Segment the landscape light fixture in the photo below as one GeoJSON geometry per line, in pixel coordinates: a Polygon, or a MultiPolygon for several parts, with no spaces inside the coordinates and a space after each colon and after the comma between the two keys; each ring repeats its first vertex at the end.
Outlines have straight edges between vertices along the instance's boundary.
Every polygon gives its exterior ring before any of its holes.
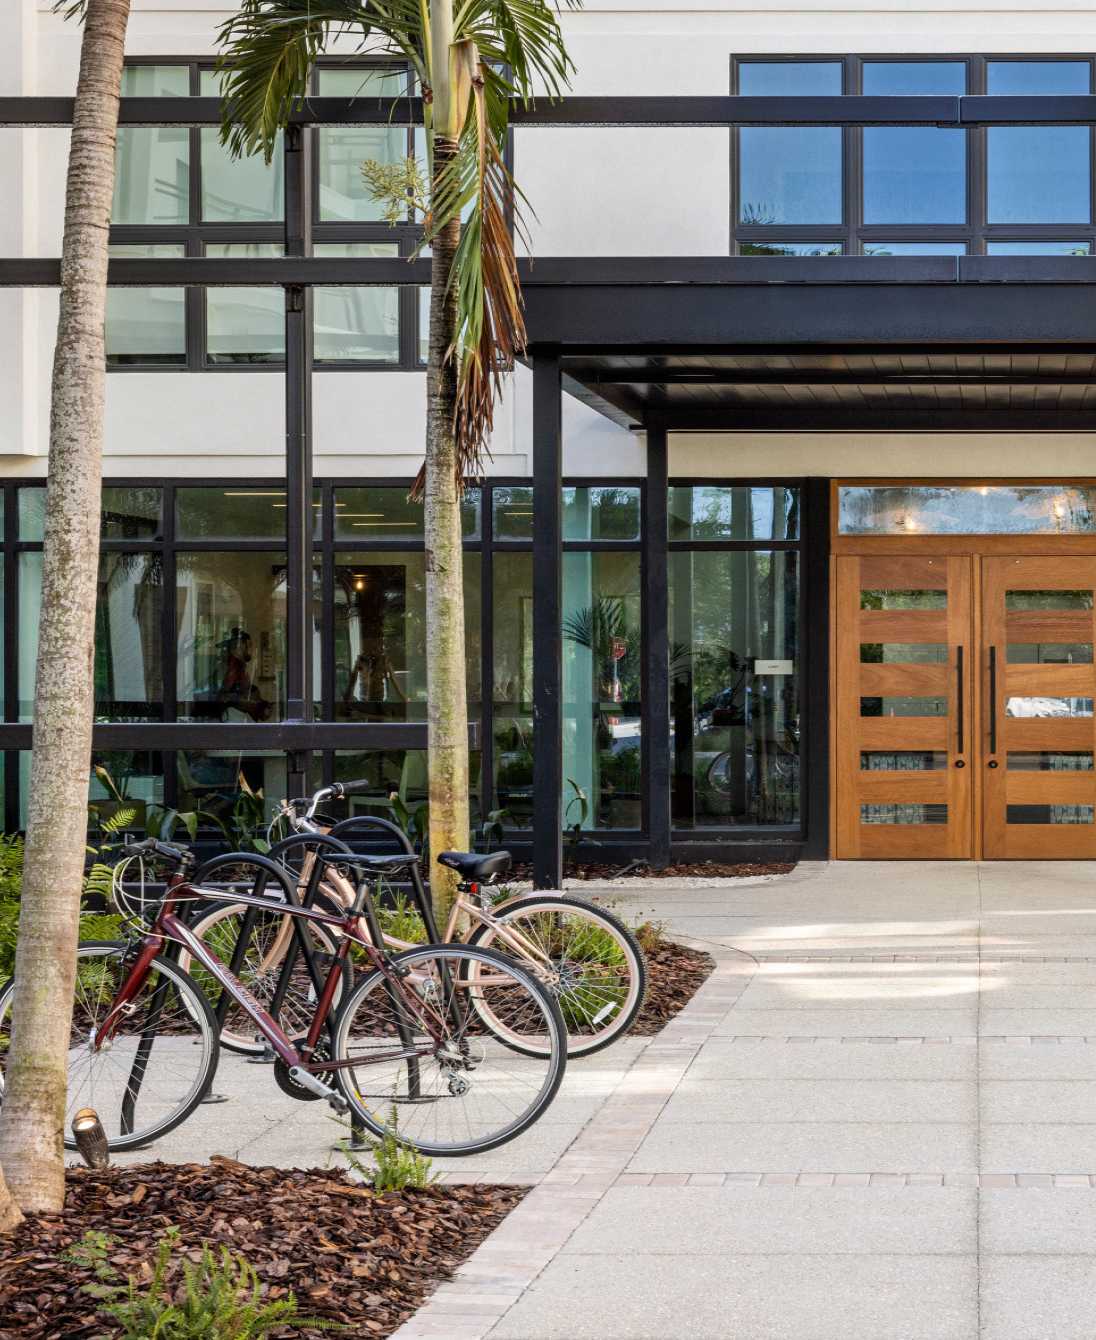
{"type": "Polygon", "coordinates": [[[71,1126],[77,1149],[88,1168],[104,1168],[109,1166],[110,1160],[106,1134],[96,1110],[89,1107],[80,1109],[74,1116],[71,1126]]]}

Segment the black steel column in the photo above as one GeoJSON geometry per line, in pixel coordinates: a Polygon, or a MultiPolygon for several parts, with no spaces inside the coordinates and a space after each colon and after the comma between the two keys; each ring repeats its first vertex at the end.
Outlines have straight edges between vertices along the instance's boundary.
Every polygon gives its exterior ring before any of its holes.
{"type": "Polygon", "coordinates": [[[644,687],[643,748],[645,756],[648,844],[648,856],[652,868],[661,869],[669,863],[671,851],[670,768],[670,741],[667,514],[668,498],[668,465],[667,432],[663,425],[649,425],[646,432],[647,464],[643,526],[643,584],[645,652],[647,675],[644,687]]]}
{"type": "MultiPolygon", "coordinates": [[[[286,640],[286,715],[288,721],[307,721],[313,718],[312,651],[312,379],[313,361],[311,288],[300,285],[285,286],[285,382],[287,563],[286,640]]],[[[285,131],[285,255],[306,256],[311,250],[311,133],[293,125],[285,131]]],[[[290,795],[302,795],[308,788],[309,756],[300,750],[289,754],[287,784],[290,795]]]]}
{"type": "Polygon", "coordinates": [[[805,814],[803,858],[821,860],[829,857],[830,781],[830,557],[831,490],[829,478],[810,478],[803,485],[800,522],[803,536],[800,612],[803,665],[802,709],[805,728],[801,735],[801,803],[805,814]]]}
{"type": "Polygon", "coordinates": [[[534,668],[533,881],[536,888],[561,888],[562,881],[562,487],[561,374],[558,348],[533,350],[533,664],[534,668]]]}

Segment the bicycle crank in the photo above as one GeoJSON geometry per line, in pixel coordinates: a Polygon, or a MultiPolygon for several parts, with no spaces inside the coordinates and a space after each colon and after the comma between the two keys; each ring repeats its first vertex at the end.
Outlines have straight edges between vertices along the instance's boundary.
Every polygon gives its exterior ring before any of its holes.
{"type": "MultiPolygon", "coordinates": [[[[349,1110],[349,1105],[341,1093],[328,1085],[319,1077],[312,1074],[302,1066],[288,1066],[279,1056],[274,1063],[274,1078],[280,1089],[290,1096],[301,1101],[327,1100],[336,1112],[343,1114],[349,1110]]],[[[313,1058],[321,1061],[326,1056],[324,1047],[318,1047],[313,1058]]],[[[303,1038],[293,1044],[298,1050],[305,1043],[303,1038]]]]}

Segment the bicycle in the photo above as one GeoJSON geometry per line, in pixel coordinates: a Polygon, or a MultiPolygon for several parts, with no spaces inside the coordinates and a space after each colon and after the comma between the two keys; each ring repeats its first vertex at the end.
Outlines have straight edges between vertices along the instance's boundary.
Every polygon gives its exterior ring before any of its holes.
{"type": "MultiPolygon", "coordinates": [[[[517,959],[557,998],[567,1030],[569,1056],[586,1056],[603,1049],[629,1029],[641,1009],[646,991],[646,959],[635,934],[610,912],[580,898],[550,892],[521,894],[493,903],[489,889],[510,868],[509,852],[485,854],[442,852],[437,859],[461,876],[444,933],[439,936],[416,867],[410,870],[427,937],[443,942],[498,949],[517,959]],[[462,920],[470,929],[461,935],[462,920]]],[[[244,908],[226,903],[194,922],[195,935],[229,946],[248,931],[249,987],[269,1000],[278,993],[288,1009],[300,1009],[300,964],[291,953],[291,925],[274,920],[245,927],[244,908]]],[[[358,822],[354,818],[337,823],[317,815],[320,804],[372,788],[363,781],[321,787],[313,796],[283,803],[271,822],[271,837],[280,821],[287,821],[295,834],[271,846],[271,856],[281,855],[295,845],[334,844],[358,822]]],[[[301,901],[344,912],[353,900],[353,886],[307,853],[296,876],[301,901]]],[[[245,1017],[226,1019],[221,1042],[232,1051],[255,1055],[263,1049],[245,1017]]],[[[490,1018],[486,1004],[476,1000],[485,1025],[513,1049],[527,1055],[543,1054],[538,1039],[520,1037],[490,1018]]],[[[317,950],[329,956],[336,952],[338,932],[317,935],[317,950]]],[[[389,950],[409,950],[415,943],[385,932],[383,942],[389,950]]],[[[217,863],[232,863],[233,857],[219,857],[217,863]]]]}
{"type": "MultiPolygon", "coordinates": [[[[519,964],[487,948],[431,944],[391,956],[358,932],[363,919],[380,943],[368,876],[405,867],[418,858],[330,853],[331,861],[360,872],[353,905],[336,913],[297,904],[291,881],[281,878],[281,897],[218,890],[189,882],[192,854],[152,838],[133,845],[115,871],[114,903],[138,933],[123,942],[96,942],[80,945],[69,1062],[66,1130],[76,1109],[94,1107],[116,1152],[146,1145],[183,1123],[208,1093],[219,1063],[218,1028],[213,1006],[194,980],[163,948],[178,942],[249,1018],[275,1054],[274,1079],[282,1090],[300,1100],[326,1099],[337,1112],[349,1112],[377,1137],[391,1135],[427,1155],[468,1155],[492,1149],[526,1131],[546,1110],[560,1086],[566,1063],[566,1033],[555,1001],[519,964]],[[298,941],[317,994],[306,1034],[292,1039],[232,971],[176,914],[178,903],[227,896],[264,914],[274,909],[298,931],[305,925],[339,931],[336,951],[324,975],[304,935],[298,941]],[[544,1055],[517,1059],[484,1027],[472,1002],[479,999],[515,1030],[543,1035],[544,1055]],[[355,944],[368,964],[333,1016],[332,1005],[346,959],[355,944]],[[163,892],[146,897],[144,858],[160,858],[172,871],[163,892]],[[140,872],[136,890],[126,879],[135,860],[140,872]]],[[[0,1049],[9,1037],[13,982],[0,989],[0,1049]]],[[[4,1053],[0,1050],[0,1101],[4,1053]]]]}

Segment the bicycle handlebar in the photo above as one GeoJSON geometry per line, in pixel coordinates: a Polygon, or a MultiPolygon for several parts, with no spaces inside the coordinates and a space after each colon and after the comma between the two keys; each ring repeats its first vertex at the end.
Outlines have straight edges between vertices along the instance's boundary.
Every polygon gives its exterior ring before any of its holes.
{"type": "Polygon", "coordinates": [[[134,843],[127,843],[122,852],[126,856],[158,855],[163,858],[181,865],[194,859],[192,853],[184,849],[150,837],[134,843]]]}

